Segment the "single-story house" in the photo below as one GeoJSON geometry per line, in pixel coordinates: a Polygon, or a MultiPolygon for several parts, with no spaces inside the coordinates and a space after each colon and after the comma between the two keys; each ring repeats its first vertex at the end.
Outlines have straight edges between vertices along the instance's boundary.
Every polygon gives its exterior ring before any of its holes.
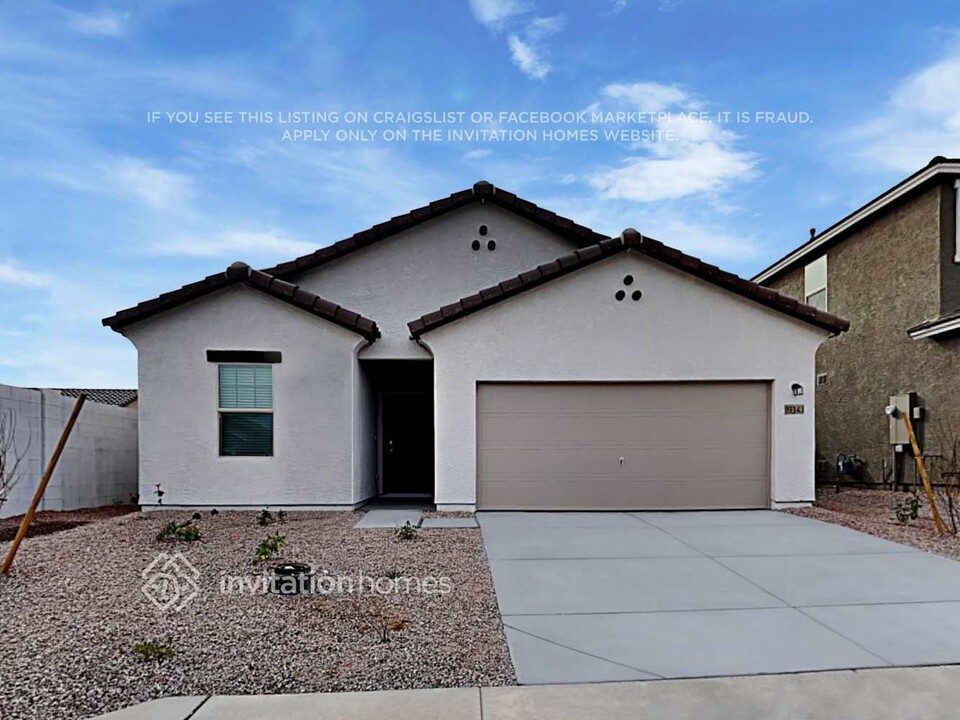
{"type": "Polygon", "coordinates": [[[354,507],[378,496],[431,499],[441,509],[619,509],[764,508],[811,502],[814,497],[814,356],[821,341],[848,328],[845,321],[686,255],[632,229],[609,239],[484,181],[315,252],[261,271],[238,262],[221,272],[106,318],[104,324],[126,336],[139,350],[140,502],[150,505],[158,485],[166,507],[354,507]]]}

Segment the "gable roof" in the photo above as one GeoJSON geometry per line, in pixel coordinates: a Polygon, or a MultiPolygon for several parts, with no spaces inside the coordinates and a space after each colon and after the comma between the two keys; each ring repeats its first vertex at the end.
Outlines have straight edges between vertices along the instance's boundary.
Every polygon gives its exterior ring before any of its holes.
{"type": "Polygon", "coordinates": [[[926,166],[835,223],[753,277],[755,283],[765,283],[796,266],[817,251],[823,252],[830,246],[835,244],[861,223],[930,187],[945,176],[960,176],[960,158],[946,158],[942,156],[936,156],[926,166]]]}
{"type": "Polygon", "coordinates": [[[86,394],[88,399],[93,402],[124,407],[129,405],[138,399],[138,391],[134,389],[88,389],[66,388],[57,388],[61,395],[69,397],[78,397],[81,393],[86,394]]]}
{"type": "Polygon", "coordinates": [[[474,203],[490,203],[552,231],[581,247],[593,245],[607,237],[541,207],[481,179],[470,188],[460,191],[357,233],[350,237],[290,261],[265,269],[266,273],[284,278],[315,268],[450,212],[474,203]]]}
{"type": "Polygon", "coordinates": [[[164,312],[168,310],[232,285],[241,284],[264,293],[354,332],[373,342],[381,335],[375,322],[344,308],[298,286],[284,281],[241,262],[234,262],[226,270],[139,304],[102,320],[103,325],[119,332],[128,325],[164,312]]]}
{"type": "Polygon", "coordinates": [[[644,237],[634,229],[627,229],[619,237],[605,239],[594,245],[564,256],[450,304],[409,323],[410,336],[415,339],[428,332],[490,306],[625,250],[634,250],[731,292],[788,315],[835,333],[843,332],[850,327],[846,320],[804,304],[679,251],[651,238],[644,237]]]}

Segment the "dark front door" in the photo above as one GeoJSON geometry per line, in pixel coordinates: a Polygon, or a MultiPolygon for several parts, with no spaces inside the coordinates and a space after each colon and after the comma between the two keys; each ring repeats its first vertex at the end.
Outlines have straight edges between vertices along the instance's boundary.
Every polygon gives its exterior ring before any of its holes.
{"type": "Polygon", "coordinates": [[[431,393],[419,392],[384,392],[381,397],[383,472],[383,494],[433,495],[433,406],[431,393]]]}

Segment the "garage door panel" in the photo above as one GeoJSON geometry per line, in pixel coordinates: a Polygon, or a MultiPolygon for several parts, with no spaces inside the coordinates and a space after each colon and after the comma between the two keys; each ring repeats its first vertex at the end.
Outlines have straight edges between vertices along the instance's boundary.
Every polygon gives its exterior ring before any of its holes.
{"type": "Polygon", "coordinates": [[[538,413],[489,413],[482,416],[478,430],[485,444],[517,443],[520,437],[523,443],[542,445],[560,446],[571,443],[605,445],[611,444],[610,438],[618,437],[632,439],[631,444],[636,446],[685,445],[692,441],[707,444],[730,443],[749,443],[757,441],[755,429],[766,421],[766,412],[741,413],[736,423],[725,422],[727,413],[697,413],[700,419],[714,417],[715,423],[690,423],[690,414],[650,414],[574,413],[566,412],[550,415],[545,411],[538,413]]]}
{"type": "Polygon", "coordinates": [[[571,384],[481,384],[478,389],[478,506],[485,509],[613,509],[617,508],[662,509],[767,507],[769,491],[769,385],[758,383],[571,384]]]}
{"type": "Polygon", "coordinates": [[[484,478],[496,479],[537,477],[594,476],[608,475],[617,478],[647,477],[662,478],[695,476],[700,477],[766,477],[765,447],[757,446],[755,452],[744,452],[744,448],[725,445],[702,449],[692,454],[687,448],[664,449],[649,446],[600,448],[552,447],[546,449],[533,447],[513,448],[487,447],[483,455],[481,472],[484,478]],[[620,456],[624,458],[623,465],[619,461],[620,456]]]}
{"type": "Polygon", "coordinates": [[[559,492],[555,481],[535,481],[512,487],[509,481],[486,483],[483,490],[482,508],[489,510],[537,509],[548,510],[569,510],[588,509],[601,510],[646,509],[679,510],[690,509],[690,496],[697,496],[696,509],[755,508],[757,494],[763,492],[764,481],[737,480],[705,486],[695,479],[684,481],[651,483],[645,482],[635,486],[627,484],[597,484],[590,482],[573,483],[559,492]]]}

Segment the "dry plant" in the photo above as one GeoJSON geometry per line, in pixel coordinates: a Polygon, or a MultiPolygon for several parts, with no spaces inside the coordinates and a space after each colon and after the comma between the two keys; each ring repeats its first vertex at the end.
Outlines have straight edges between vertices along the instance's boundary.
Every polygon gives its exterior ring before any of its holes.
{"type": "Polygon", "coordinates": [[[357,617],[356,630],[362,634],[374,633],[382,643],[390,642],[390,634],[404,629],[408,622],[399,609],[386,602],[381,595],[369,595],[364,597],[357,597],[352,600],[357,617]]]}
{"type": "Polygon", "coordinates": [[[28,434],[26,446],[22,450],[18,448],[16,435],[17,425],[17,417],[13,410],[4,412],[0,411],[0,509],[5,504],[14,488],[22,478],[22,464],[30,449],[31,438],[28,434]]]}
{"type": "Polygon", "coordinates": [[[936,424],[936,434],[940,452],[936,455],[938,483],[936,489],[936,493],[939,505],[946,508],[950,523],[951,532],[956,535],[960,526],[960,434],[951,419],[941,420],[936,424]]]}

